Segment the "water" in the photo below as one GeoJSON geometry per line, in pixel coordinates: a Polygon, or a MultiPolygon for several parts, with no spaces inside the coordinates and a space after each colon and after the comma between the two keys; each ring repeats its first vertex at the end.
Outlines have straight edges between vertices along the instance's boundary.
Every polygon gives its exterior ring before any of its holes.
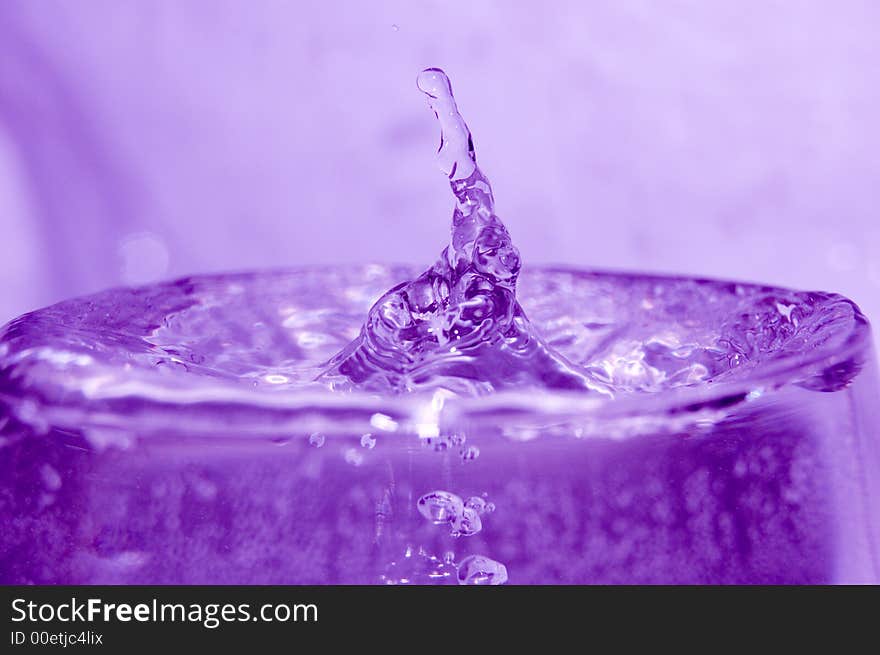
{"type": "Polygon", "coordinates": [[[500,563],[485,557],[477,555],[472,555],[462,561],[458,568],[458,578],[459,584],[484,585],[493,585],[504,584],[508,578],[506,567],[500,563]]]}
{"type": "Polygon", "coordinates": [[[521,266],[520,255],[495,211],[491,184],[477,165],[472,136],[456,105],[449,80],[440,69],[427,69],[418,76],[418,87],[427,97],[441,127],[441,144],[437,155],[441,170],[448,175],[456,204],[452,221],[452,239],[435,264],[412,281],[398,284],[388,291],[372,306],[359,336],[336,356],[321,377],[337,389],[350,387],[389,393],[410,392],[441,387],[462,394],[489,393],[510,387],[534,386],[575,390],[605,390],[605,386],[549,346],[531,324],[516,297],[516,285],[521,266]]]}
{"type": "Polygon", "coordinates": [[[70,300],[18,318],[0,332],[0,577],[2,583],[336,583],[429,584],[727,582],[877,582],[880,578],[880,460],[876,365],[866,320],[854,304],[839,295],[710,280],[525,267],[494,210],[491,188],[476,163],[472,141],[443,74],[429,69],[418,80],[441,124],[439,159],[456,199],[451,243],[429,271],[379,265],[192,277],[147,287],[119,289],[70,300]]]}

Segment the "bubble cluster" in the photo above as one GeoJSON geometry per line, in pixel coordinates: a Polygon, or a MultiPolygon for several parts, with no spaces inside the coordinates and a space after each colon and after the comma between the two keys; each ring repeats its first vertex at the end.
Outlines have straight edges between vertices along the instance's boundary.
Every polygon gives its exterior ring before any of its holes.
{"type": "Polygon", "coordinates": [[[462,462],[467,462],[475,460],[479,457],[480,453],[479,447],[472,445],[466,445],[466,436],[461,434],[444,434],[442,433],[436,436],[424,437],[421,440],[423,446],[437,452],[443,452],[456,451],[462,462]]]}
{"type": "Polygon", "coordinates": [[[450,534],[454,537],[467,536],[471,536],[481,531],[482,527],[482,522],[479,513],[474,509],[470,507],[464,507],[458,520],[455,524],[450,534]]]}
{"type": "Polygon", "coordinates": [[[464,507],[464,503],[460,497],[449,492],[439,490],[423,495],[417,502],[418,511],[427,519],[436,525],[454,524],[462,514],[464,507]]]}
{"type": "Polygon", "coordinates": [[[460,454],[462,461],[473,461],[479,457],[480,451],[477,446],[470,446],[462,450],[460,454]]]}
{"type": "Polygon", "coordinates": [[[466,503],[461,497],[448,491],[438,490],[423,495],[417,502],[418,511],[424,517],[436,525],[445,525],[449,527],[451,537],[463,537],[475,535],[482,530],[482,522],[481,515],[494,510],[494,504],[492,510],[488,509],[489,505],[483,498],[476,496],[469,497],[466,503]]]}
{"type": "Polygon", "coordinates": [[[456,563],[454,551],[447,551],[439,555],[428,552],[424,547],[415,548],[411,545],[407,545],[403,553],[388,563],[383,572],[379,577],[380,582],[387,585],[457,584],[462,585],[501,585],[508,581],[507,567],[502,563],[480,554],[466,555],[460,562],[456,563]]]}
{"type": "Polygon", "coordinates": [[[440,434],[436,436],[425,437],[422,440],[423,445],[437,452],[442,452],[456,448],[462,448],[466,440],[466,436],[459,434],[440,434]]]}
{"type": "Polygon", "coordinates": [[[485,499],[484,497],[478,496],[472,496],[465,501],[465,507],[475,510],[478,514],[489,513],[494,510],[494,504],[490,504],[492,509],[488,509],[490,505],[485,499]]]}

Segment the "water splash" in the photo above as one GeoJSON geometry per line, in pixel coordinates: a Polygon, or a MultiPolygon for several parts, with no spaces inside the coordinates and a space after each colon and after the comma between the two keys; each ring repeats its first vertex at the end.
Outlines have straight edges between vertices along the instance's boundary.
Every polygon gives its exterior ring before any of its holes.
{"type": "Polygon", "coordinates": [[[441,140],[437,158],[441,169],[449,178],[456,205],[453,213],[451,242],[443,251],[439,260],[419,277],[390,289],[373,305],[358,337],[331,360],[319,378],[335,389],[357,388],[393,394],[438,387],[465,394],[483,394],[507,387],[537,387],[563,389],[604,390],[601,384],[548,346],[531,325],[516,298],[516,285],[521,265],[520,255],[504,225],[495,213],[491,184],[477,165],[472,136],[457,107],[448,78],[442,70],[433,68],[421,72],[417,81],[441,125],[441,140]]]}

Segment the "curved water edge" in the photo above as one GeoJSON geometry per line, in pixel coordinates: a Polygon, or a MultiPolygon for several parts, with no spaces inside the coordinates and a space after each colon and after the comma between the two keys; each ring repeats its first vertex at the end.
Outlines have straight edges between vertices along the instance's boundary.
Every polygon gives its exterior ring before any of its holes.
{"type": "Polygon", "coordinates": [[[242,435],[281,430],[362,430],[376,423],[402,433],[431,431],[434,425],[461,423],[514,433],[552,423],[580,425],[580,435],[607,434],[611,423],[622,436],[649,428],[723,415],[732,407],[793,384],[823,392],[845,388],[871,350],[868,323],[855,305],[841,296],[719,281],[555,269],[527,269],[520,282],[522,303],[547,341],[573,363],[602,376],[612,395],[524,387],[473,397],[438,387],[411,394],[389,395],[360,390],[333,391],[313,379],[360,328],[362,315],[395,279],[406,278],[409,267],[372,266],[199,276],[136,289],[118,289],[67,301],[18,318],[0,330],[0,395],[29,415],[60,424],[100,423],[121,428],[139,420],[159,430],[201,425],[242,435]],[[234,423],[218,419],[236,415],[234,423]],[[318,301],[314,289],[324,290],[318,301]]]}

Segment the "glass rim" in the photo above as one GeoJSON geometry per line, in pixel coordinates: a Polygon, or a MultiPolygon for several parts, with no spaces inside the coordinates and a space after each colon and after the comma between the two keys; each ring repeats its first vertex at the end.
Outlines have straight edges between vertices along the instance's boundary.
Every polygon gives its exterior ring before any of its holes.
{"type": "MultiPolygon", "coordinates": [[[[759,399],[765,395],[795,385],[822,392],[814,382],[836,368],[850,366],[860,369],[872,352],[870,324],[855,303],[838,294],[825,294],[852,307],[852,318],[846,330],[839,326],[835,329],[845,334],[842,343],[823,343],[810,350],[762,363],[736,379],[686,385],[654,392],[626,392],[610,397],[589,393],[538,389],[504,390],[482,396],[462,397],[440,389],[390,396],[362,391],[340,393],[305,388],[268,392],[221,384],[186,390],[166,383],[151,385],[139,380],[137,387],[119,383],[88,394],[85,408],[41,398],[39,393],[17,393],[7,374],[0,381],[0,401],[15,412],[18,405],[27,404],[26,418],[39,415],[48,425],[111,433],[128,430],[179,433],[183,415],[187,417],[189,432],[237,435],[276,436],[280,433],[394,432],[430,438],[459,425],[504,432],[516,439],[526,439],[547,424],[573,426],[579,435],[616,433],[610,426],[630,426],[620,431],[622,437],[661,424],[672,430],[681,423],[690,423],[726,413],[733,407],[759,399]],[[231,408],[236,421],[217,411],[219,407],[231,408]]],[[[527,266],[523,272],[563,273],[621,280],[640,278],[668,284],[678,281],[738,285],[752,289],[794,291],[783,287],[703,277],[557,266],[527,266]]],[[[256,271],[237,274],[243,276],[274,273],[357,271],[376,264],[340,266],[305,266],[273,271],[256,271]]],[[[211,279],[219,275],[206,274],[181,279],[211,279]]],[[[0,336],[15,322],[17,318],[0,329],[0,336]]],[[[0,371],[8,365],[0,355],[0,371]]]]}

